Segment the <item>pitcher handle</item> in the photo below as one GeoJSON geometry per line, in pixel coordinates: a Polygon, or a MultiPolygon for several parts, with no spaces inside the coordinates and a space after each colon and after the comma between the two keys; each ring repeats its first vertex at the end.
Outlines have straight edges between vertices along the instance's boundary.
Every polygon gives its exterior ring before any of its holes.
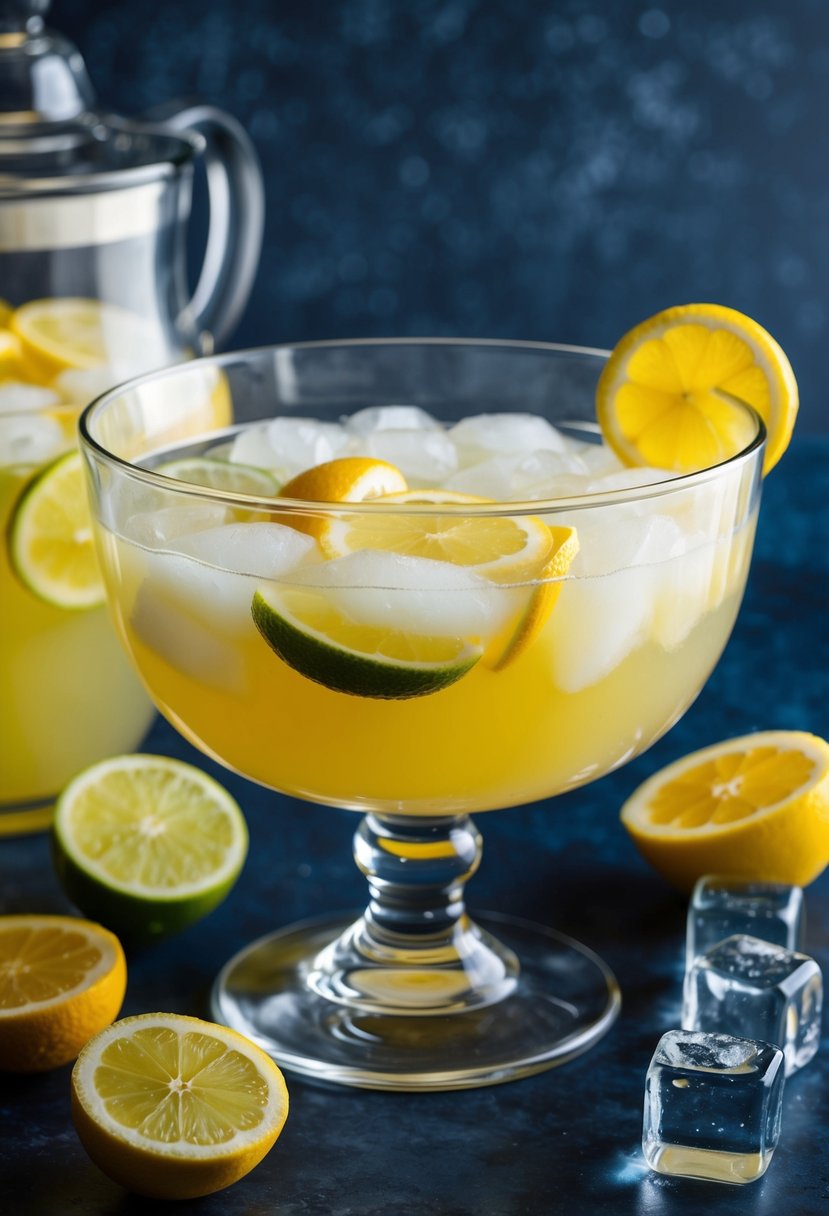
{"type": "Polygon", "coordinates": [[[174,109],[175,102],[152,111],[152,118],[175,131],[196,130],[204,139],[210,216],[207,240],[202,268],[188,308],[205,346],[220,346],[233,330],[248,300],[257,270],[264,228],[264,189],[260,163],[252,142],[240,123],[227,113],[209,104],[195,103],[174,109]]]}

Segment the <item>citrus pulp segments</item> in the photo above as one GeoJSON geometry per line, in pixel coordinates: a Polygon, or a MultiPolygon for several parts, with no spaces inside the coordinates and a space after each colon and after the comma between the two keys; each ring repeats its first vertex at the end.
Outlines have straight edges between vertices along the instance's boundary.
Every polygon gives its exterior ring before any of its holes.
{"type": "Polygon", "coordinates": [[[19,1072],[47,1071],[73,1060],[86,1042],[118,1016],[126,989],[126,966],[123,951],[116,937],[102,926],[69,916],[33,915],[0,916],[0,1070],[19,1072]]]}
{"type": "Polygon", "coordinates": [[[789,362],[778,343],[751,318],[721,305],[695,304],[667,309],[633,328],[615,347],[601,375],[597,389],[597,413],[605,439],[626,465],[653,465],[687,472],[721,463],[747,446],[753,436],[749,419],[734,406],[734,398],[753,407],[762,416],[768,434],[763,473],[767,473],[781,457],[790,440],[798,406],[798,388],[789,362]]]}
{"type": "Polygon", "coordinates": [[[803,886],[817,878],[829,861],[829,743],[805,732],[766,731],[707,747],[671,764],[644,782],[625,803],[620,816],[641,854],[678,888],[689,891],[697,879],[707,873],[720,872],[803,886]]]}
{"type": "Polygon", "coordinates": [[[221,1190],[244,1176],[263,1159],[281,1132],[288,1115],[289,1099],[283,1076],[272,1060],[249,1040],[227,1028],[184,1015],[156,1013],[122,1019],[91,1041],[80,1055],[72,1074],[72,1117],[81,1142],[93,1161],[113,1180],[132,1191],[160,1200],[195,1198],[221,1190]]]}
{"type": "Polygon", "coordinates": [[[224,788],[199,769],[164,756],[134,755],[110,758],[90,767],[71,781],[58,800],[53,829],[53,853],[59,877],[68,895],[86,914],[98,918],[132,943],[142,943],[176,933],[203,917],[225,898],[239,875],[247,853],[248,833],[239,806],[224,788]]]}
{"type": "Polygon", "coordinates": [[[94,539],[85,488],[81,454],[75,451],[59,457],[38,474],[25,488],[12,513],[8,529],[8,539],[11,563],[16,575],[32,593],[53,606],[69,609],[87,609],[103,603],[105,596],[94,547],[94,539]]]}
{"type": "Polygon", "coordinates": [[[481,645],[452,638],[435,638],[404,634],[390,629],[354,623],[338,612],[322,591],[310,589],[270,590],[257,590],[250,610],[260,634],[280,658],[300,674],[336,692],[365,697],[396,700],[431,694],[451,685],[467,673],[483,654],[481,645]]]}

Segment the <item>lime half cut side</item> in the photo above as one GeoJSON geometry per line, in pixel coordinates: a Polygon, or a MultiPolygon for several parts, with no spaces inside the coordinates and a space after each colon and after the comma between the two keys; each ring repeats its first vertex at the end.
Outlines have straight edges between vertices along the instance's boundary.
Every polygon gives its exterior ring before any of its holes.
{"type": "Polygon", "coordinates": [[[188,457],[162,463],[156,467],[155,471],[173,479],[230,493],[237,493],[268,497],[275,497],[279,488],[276,478],[266,469],[211,457],[188,457]]]}
{"type": "Polygon", "coordinates": [[[162,756],[124,755],[91,766],[72,780],[58,800],[53,830],[54,857],[58,874],[69,897],[86,914],[97,919],[128,941],[141,943],[175,933],[205,916],[226,897],[243,866],[249,838],[242,812],[230,794],[211,777],[191,765],[162,756]]]}
{"type": "Polygon", "coordinates": [[[25,488],[13,510],[8,529],[8,545],[12,568],[19,579],[38,598],[54,606],[67,609],[85,609],[97,606],[104,602],[104,589],[95,553],[93,532],[86,494],[81,456],[77,451],[65,454],[46,467],[25,488]]]}
{"type": "Polygon", "coordinates": [[[300,674],[332,690],[356,696],[393,700],[412,698],[438,692],[462,678],[480,659],[483,648],[479,643],[451,637],[434,637],[401,632],[394,629],[354,622],[338,610],[324,593],[310,588],[270,589],[255,592],[251,609],[254,622],[266,642],[282,660],[300,674]]]}

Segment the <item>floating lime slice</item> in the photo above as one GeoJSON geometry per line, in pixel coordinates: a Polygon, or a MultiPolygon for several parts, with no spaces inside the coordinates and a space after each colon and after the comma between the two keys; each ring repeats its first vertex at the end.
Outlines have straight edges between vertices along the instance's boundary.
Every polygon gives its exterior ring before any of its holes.
{"type": "Polygon", "coordinates": [[[355,623],[337,610],[325,593],[316,589],[292,589],[256,591],[251,609],[255,625],[276,654],[294,670],[329,689],[356,696],[386,699],[403,699],[432,694],[449,686],[466,674],[481,656],[483,646],[460,639],[405,633],[379,626],[355,623]]]}
{"type": "Polygon", "coordinates": [[[58,799],[53,831],[54,858],[59,877],[68,896],[87,915],[100,921],[128,942],[144,942],[169,935],[202,918],[227,895],[243,866],[249,836],[238,804],[223,787],[200,770],[179,761],[160,756],[124,755],[95,764],[73,779],[58,799]]]}
{"type": "Polygon", "coordinates": [[[33,594],[52,605],[69,609],[84,609],[96,606],[104,601],[104,590],[95,553],[93,533],[85,489],[81,456],[75,451],[60,457],[38,474],[22,493],[12,513],[8,530],[8,540],[11,565],[18,577],[33,594]]]}
{"type": "Polygon", "coordinates": [[[269,471],[252,466],[208,457],[189,457],[170,461],[157,466],[155,471],[174,479],[230,493],[237,493],[268,497],[275,497],[279,488],[277,481],[269,471]]]}

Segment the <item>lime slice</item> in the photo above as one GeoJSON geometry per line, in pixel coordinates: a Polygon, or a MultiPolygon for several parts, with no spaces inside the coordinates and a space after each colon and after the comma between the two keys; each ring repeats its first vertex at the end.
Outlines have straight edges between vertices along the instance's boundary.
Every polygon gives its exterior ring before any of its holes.
{"type": "Polygon", "coordinates": [[[65,892],[85,914],[100,921],[127,941],[141,943],[169,935],[202,918],[224,899],[238,876],[246,856],[248,837],[245,821],[236,802],[222,786],[195,767],[163,756],[123,755],[93,765],[74,778],[58,799],[53,831],[54,861],[65,892]]]}
{"type": "Polygon", "coordinates": [[[310,588],[272,589],[255,592],[251,610],[254,621],[265,640],[283,661],[304,676],[332,690],[356,696],[396,700],[428,695],[446,688],[464,676],[482,655],[482,645],[451,637],[433,637],[404,633],[383,627],[355,623],[338,611],[324,592],[310,588]]]}
{"type": "Polygon", "coordinates": [[[78,452],[70,452],[51,463],[26,487],[13,510],[8,529],[8,539],[11,565],[18,577],[31,592],[49,604],[66,609],[86,609],[104,602],[104,590],[95,553],[93,535],[86,495],[81,457],[78,452]]]}
{"type": "Polygon", "coordinates": [[[268,497],[275,497],[279,489],[278,482],[269,471],[249,465],[205,457],[190,457],[170,461],[157,466],[155,471],[174,479],[230,493],[237,493],[268,497]]]}

